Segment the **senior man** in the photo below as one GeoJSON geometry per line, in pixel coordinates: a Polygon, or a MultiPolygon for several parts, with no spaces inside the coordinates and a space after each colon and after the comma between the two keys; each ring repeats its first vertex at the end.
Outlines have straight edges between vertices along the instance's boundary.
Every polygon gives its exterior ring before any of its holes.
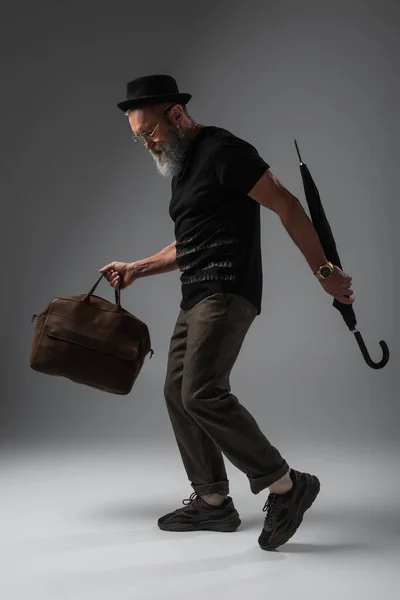
{"type": "Polygon", "coordinates": [[[321,285],[328,294],[347,304],[353,303],[352,278],[327,260],[314,227],[299,202],[278,180],[254,146],[224,128],[199,124],[189,115],[186,106],[192,95],[179,92],[175,79],[167,75],[151,75],[135,79],[127,84],[127,99],[117,105],[127,116],[135,140],[149,151],[160,174],[173,179],[169,213],[174,223],[175,240],[153,256],[133,262],[113,262],[99,269],[114,288],[125,288],[140,278],[179,269],[182,295],[179,312],[170,343],[164,392],[167,408],[184,467],[194,492],[183,503],[182,507],[159,518],[158,525],[164,531],[235,531],[242,522],[230,496],[223,455],[247,476],[251,491],[255,494],[270,489],[262,510],[266,513],[258,543],[263,550],[271,550],[283,545],[293,536],[319,492],[320,482],[315,475],[291,469],[280,453],[268,440],[248,411],[231,391],[230,374],[250,326],[261,311],[262,287],[262,263],[260,237],[260,207],[265,207],[278,215],[281,223],[304,256],[313,274],[310,284],[321,285]]]}

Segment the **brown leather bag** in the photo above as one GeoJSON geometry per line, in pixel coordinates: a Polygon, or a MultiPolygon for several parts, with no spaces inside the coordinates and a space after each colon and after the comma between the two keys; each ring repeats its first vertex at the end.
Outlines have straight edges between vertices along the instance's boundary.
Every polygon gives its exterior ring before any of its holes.
{"type": "Polygon", "coordinates": [[[153,355],[149,332],[147,325],[121,307],[119,290],[115,290],[115,304],[93,294],[104,275],[102,274],[89,293],[76,296],[54,298],[39,315],[33,315],[32,321],[36,321],[30,356],[30,365],[33,370],[49,375],[65,377],[75,382],[93,387],[109,393],[125,395],[130,392],[149,352],[153,355]]]}

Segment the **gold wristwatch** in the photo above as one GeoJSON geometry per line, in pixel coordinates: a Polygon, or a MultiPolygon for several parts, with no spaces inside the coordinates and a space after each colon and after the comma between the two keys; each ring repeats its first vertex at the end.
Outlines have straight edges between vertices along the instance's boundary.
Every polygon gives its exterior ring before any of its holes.
{"type": "Polygon", "coordinates": [[[320,280],[323,280],[328,278],[332,274],[334,267],[334,265],[329,261],[319,267],[317,271],[314,273],[316,277],[320,280]]]}

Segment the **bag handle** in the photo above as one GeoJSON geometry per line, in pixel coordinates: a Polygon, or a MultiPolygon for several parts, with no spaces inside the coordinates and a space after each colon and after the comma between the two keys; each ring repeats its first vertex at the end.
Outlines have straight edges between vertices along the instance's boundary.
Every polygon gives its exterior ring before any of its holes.
{"type": "MultiPolygon", "coordinates": [[[[90,301],[90,296],[93,295],[98,285],[102,279],[105,275],[104,272],[99,278],[95,284],[93,286],[85,298],[84,301],[89,303],[90,301]]],[[[115,303],[118,310],[121,311],[123,310],[121,306],[120,298],[121,294],[119,289],[115,289],[115,303]]]]}

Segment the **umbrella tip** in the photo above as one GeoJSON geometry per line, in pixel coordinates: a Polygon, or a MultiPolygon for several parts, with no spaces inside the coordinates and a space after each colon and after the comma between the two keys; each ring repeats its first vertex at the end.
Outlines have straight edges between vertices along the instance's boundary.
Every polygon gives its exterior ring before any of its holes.
{"type": "Polygon", "coordinates": [[[302,161],[300,153],[297,142],[297,141],[294,137],[294,142],[298,156],[300,162],[302,165],[302,161]]]}

